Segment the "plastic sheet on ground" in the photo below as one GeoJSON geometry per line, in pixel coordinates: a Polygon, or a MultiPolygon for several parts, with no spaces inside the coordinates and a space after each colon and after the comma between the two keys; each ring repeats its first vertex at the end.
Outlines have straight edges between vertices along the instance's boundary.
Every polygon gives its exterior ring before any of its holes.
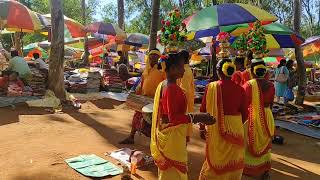
{"type": "Polygon", "coordinates": [[[320,131],[319,129],[311,128],[307,126],[301,125],[299,124],[286,121],[283,121],[275,120],[276,126],[292,131],[296,133],[311,137],[315,138],[320,139],[320,131]]]}
{"type": "MultiPolygon", "coordinates": [[[[47,90],[45,96],[41,99],[33,100],[25,102],[27,103],[29,107],[40,107],[55,108],[59,108],[61,104],[60,98],[59,100],[55,95],[53,91],[49,90],[47,90]]],[[[67,92],[66,93],[66,100],[71,101],[75,101],[76,99],[73,95],[67,92]]]]}
{"type": "Polygon", "coordinates": [[[65,160],[65,161],[69,166],[77,171],[82,174],[89,177],[102,177],[109,176],[109,175],[113,176],[121,174],[123,170],[112,163],[108,161],[93,154],[89,154],[91,155],[82,155],[72,158],[65,160]]]}
{"type": "Polygon", "coordinates": [[[53,91],[49,90],[47,90],[45,95],[43,99],[33,100],[25,102],[27,103],[29,107],[48,107],[48,108],[50,107],[55,108],[59,107],[60,103],[60,101],[55,95],[53,91]]]}
{"type": "Polygon", "coordinates": [[[35,100],[39,99],[38,97],[34,96],[19,96],[15,97],[0,97],[0,107],[5,107],[14,105],[20,103],[26,102],[31,100],[35,100]]]}
{"type": "MultiPolygon", "coordinates": [[[[130,157],[135,150],[133,150],[129,148],[122,148],[117,150],[110,152],[112,153],[106,153],[106,155],[107,155],[121,162],[121,163],[126,165],[130,168],[131,166],[130,157]]],[[[144,155],[143,159],[145,160],[143,165],[148,165],[152,164],[154,160],[153,159],[152,157],[148,155],[144,155]]]]}
{"type": "Polygon", "coordinates": [[[121,102],[125,102],[126,101],[129,94],[127,93],[122,93],[106,92],[102,92],[103,96],[106,98],[108,98],[116,100],[121,102]]]}
{"type": "Polygon", "coordinates": [[[78,100],[86,101],[93,100],[97,100],[107,98],[115,100],[122,102],[125,102],[127,99],[128,94],[127,93],[123,93],[105,92],[101,92],[97,93],[89,93],[85,94],[75,93],[71,94],[78,100]]]}

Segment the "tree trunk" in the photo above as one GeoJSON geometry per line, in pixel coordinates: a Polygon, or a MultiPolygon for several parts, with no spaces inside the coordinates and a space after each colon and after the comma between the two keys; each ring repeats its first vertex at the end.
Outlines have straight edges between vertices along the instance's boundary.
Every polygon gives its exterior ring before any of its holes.
{"type": "Polygon", "coordinates": [[[63,68],[64,62],[64,22],[63,9],[63,5],[61,0],[51,0],[51,13],[52,31],[51,48],[49,67],[49,78],[48,76],[49,89],[53,91],[54,92],[56,97],[62,100],[65,100],[64,75],[64,66],[63,68]]]}
{"type": "MultiPolygon", "coordinates": [[[[84,55],[82,61],[83,59],[83,64],[86,65],[90,64],[89,63],[88,57],[89,57],[88,43],[88,39],[86,35],[84,38],[84,55]]],[[[86,25],[86,7],[85,0],[82,0],[81,7],[82,5],[82,14],[83,24],[86,25]]]]}
{"type": "Polygon", "coordinates": [[[18,52],[20,56],[23,56],[22,47],[22,41],[21,43],[22,38],[22,34],[21,32],[17,32],[15,33],[14,34],[14,46],[15,48],[18,52]]]}
{"type": "Polygon", "coordinates": [[[123,30],[125,30],[124,21],[124,0],[118,0],[118,23],[119,27],[123,30]]]}
{"type": "MultiPolygon", "coordinates": [[[[211,75],[213,76],[209,78],[211,78],[215,81],[219,79],[216,71],[215,68],[217,64],[216,49],[215,44],[214,46],[214,41],[212,45],[211,52],[212,54],[211,59],[208,63],[208,68],[207,75],[213,74],[211,75]]],[[[213,5],[218,5],[218,4],[217,0],[212,0],[212,5],[215,6],[213,5]]]]}
{"type": "MultiPolygon", "coordinates": [[[[302,47],[298,45],[295,47],[295,51],[297,64],[298,82],[298,90],[296,99],[295,103],[298,105],[302,105],[304,101],[305,92],[306,86],[306,71],[304,63],[303,56],[301,48],[302,47]]],[[[297,34],[300,34],[301,16],[301,0],[294,0],[294,29],[297,34]]]]}
{"type": "Polygon", "coordinates": [[[150,35],[150,39],[149,50],[156,48],[157,38],[157,33],[159,21],[160,15],[159,13],[160,9],[160,0],[153,0],[152,7],[152,13],[151,24],[150,35]]]}

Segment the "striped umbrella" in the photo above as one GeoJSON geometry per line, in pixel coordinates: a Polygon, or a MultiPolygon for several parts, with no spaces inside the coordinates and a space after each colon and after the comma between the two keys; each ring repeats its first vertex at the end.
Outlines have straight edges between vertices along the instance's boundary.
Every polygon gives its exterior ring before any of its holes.
{"type": "Polygon", "coordinates": [[[102,34],[115,36],[118,39],[123,39],[127,38],[126,33],[116,25],[115,25],[111,23],[96,22],[94,23],[89,25],[85,27],[85,31],[87,32],[96,33],[102,34]]]}
{"type": "Polygon", "coordinates": [[[149,43],[149,36],[144,34],[138,33],[129,33],[127,39],[123,42],[125,42],[125,44],[134,46],[138,47],[142,47],[144,45],[148,45],[149,43]]]}
{"type": "MultiPolygon", "coordinates": [[[[267,47],[268,49],[289,48],[293,48],[297,45],[301,45],[305,40],[288,27],[282,24],[278,23],[270,23],[272,24],[267,24],[262,26],[264,30],[265,35],[267,42],[267,47]]],[[[234,36],[238,36],[242,33],[250,31],[249,30],[252,26],[252,24],[241,24],[243,25],[239,25],[239,27],[234,29],[230,34],[234,36]]]]}
{"type": "Polygon", "coordinates": [[[194,31],[205,30],[215,28],[220,26],[224,26],[254,22],[258,20],[262,22],[273,22],[277,20],[277,18],[269,13],[257,7],[251,5],[238,3],[227,3],[205,8],[187,18],[184,22],[187,26],[186,26],[188,31],[194,31]]]}
{"type": "Polygon", "coordinates": [[[27,7],[16,1],[10,0],[0,0],[0,27],[1,29],[6,28],[11,31],[24,31],[22,32],[31,31],[36,31],[41,30],[45,27],[45,23],[41,15],[27,8],[27,7]]]}
{"type": "MultiPolygon", "coordinates": [[[[86,33],[84,30],[84,26],[80,23],[75,20],[70,18],[66,16],[64,16],[64,32],[65,38],[74,38],[83,37],[87,34],[86,33]]],[[[49,26],[51,26],[51,14],[45,14],[47,15],[43,15],[49,22],[49,26]]]]}
{"type": "Polygon", "coordinates": [[[313,59],[317,59],[317,55],[320,55],[320,36],[314,36],[309,38],[308,38],[305,43],[304,43],[301,45],[303,50],[303,55],[304,57],[308,57],[313,56],[313,59]]]}
{"type": "MultiPolygon", "coordinates": [[[[267,40],[267,48],[269,49],[288,48],[292,48],[303,43],[304,39],[288,27],[282,24],[278,23],[271,23],[269,24],[265,24],[262,26],[267,40]]],[[[214,37],[221,31],[228,32],[233,36],[230,40],[232,44],[235,40],[236,40],[237,36],[241,35],[241,34],[249,31],[253,24],[251,23],[246,23],[242,24],[226,26],[223,26],[215,28],[208,30],[203,30],[195,32],[192,32],[190,36],[194,35],[193,36],[193,38],[200,38],[207,37],[211,36],[214,37]]]]}

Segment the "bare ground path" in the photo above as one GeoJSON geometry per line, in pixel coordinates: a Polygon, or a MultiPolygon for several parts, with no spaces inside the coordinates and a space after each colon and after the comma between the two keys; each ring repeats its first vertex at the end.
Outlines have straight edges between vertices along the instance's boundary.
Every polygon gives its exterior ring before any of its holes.
{"type": "MultiPolygon", "coordinates": [[[[133,111],[129,110],[123,105],[115,101],[107,99],[95,101],[87,102],[82,105],[82,109],[78,111],[71,109],[66,109],[63,114],[51,114],[40,108],[29,108],[25,105],[19,105],[14,110],[11,108],[0,108],[0,180],[39,180],[56,179],[60,180],[69,179],[88,179],[68,167],[64,162],[65,159],[83,154],[94,154],[117,163],[103,154],[106,152],[114,150],[125,146],[117,144],[129,133],[133,111]]],[[[320,179],[320,140],[313,139],[282,130],[277,131],[286,138],[286,145],[281,146],[273,145],[273,169],[271,173],[271,178],[284,180],[297,179],[320,179]]],[[[196,180],[202,165],[204,158],[204,142],[198,138],[198,131],[195,130],[194,137],[188,146],[189,154],[190,180],[196,180]]],[[[137,136],[136,145],[127,147],[143,150],[149,153],[149,139],[142,136],[137,136]]],[[[156,179],[157,170],[154,166],[137,173],[146,180],[156,179]]],[[[120,177],[108,177],[111,179],[120,179],[120,177]]]]}

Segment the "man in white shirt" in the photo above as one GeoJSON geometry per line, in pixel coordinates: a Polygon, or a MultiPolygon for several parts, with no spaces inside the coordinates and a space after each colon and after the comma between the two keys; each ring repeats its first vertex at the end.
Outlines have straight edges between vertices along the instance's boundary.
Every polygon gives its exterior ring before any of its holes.
{"type": "Polygon", "coordinates": [[[33,56],[35,60],[36,63],[39,64],[39,69],[48,70],[49,68],[48,64],[45,63],[41,57],[40,59],[40,55],[38,53],[34,53],[33,56]]]}

